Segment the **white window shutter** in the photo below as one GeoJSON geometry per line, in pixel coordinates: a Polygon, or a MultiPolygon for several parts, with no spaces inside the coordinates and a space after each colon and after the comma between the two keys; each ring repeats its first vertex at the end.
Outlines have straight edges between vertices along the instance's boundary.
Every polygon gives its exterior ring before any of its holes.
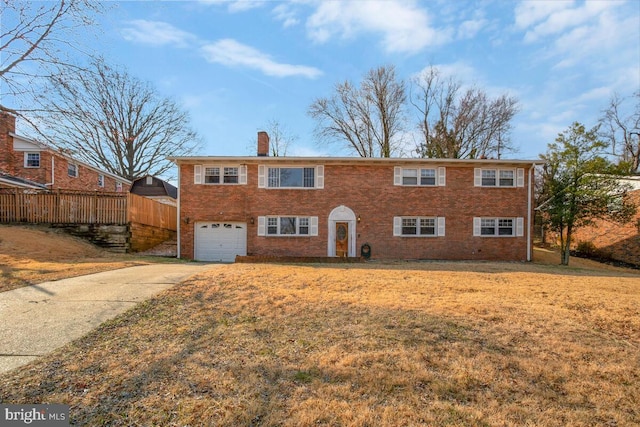
{"type": "Polygon", "coordinates": [[[400,167],[394,167],[394,185],[398,186],[401,185],[402,185],[402,168],[400,167]]]}
{"type": "Polygon", "coordinates": [[[518,217],[516,220],[516,236],[520,237],[524,235],[524,218],[522,217],[518,217]]]}
{"type": "Polygon", "coordinates": [[[258,165],[258,188],[265,188],[266,186],[266,166],[262,165],[258,165]]]}
{"type": "Polygon", "coordinates": [[[324,166],[322,165],[318,165],[320,166],[316,166],[316,188],[321,189],[325,188],[324,187],[324,166]]]}
{"type": "Polygon", "coordinates": [[[479,217],[474,217],[473,220],[473,236],[481,236],[481,218],[479,217]]]}
{"type": "Polygon", "coordinates": [[[194,184],[202,184],[203,180],[202,175],[202,165],[194,165],[194,184]]]}
{"type": "Polygon", "coordinates": [[[474,168],[474,186],[478,187],[481,186],[482,186],[482,169],[480,168],[474,168]]]}
{"type": "Polygon", "coordinates": [[[445,236],[445,217],[438,217],[437,220],[438,228],[437,232],[437,236],[445,236]]]}
{"type": "Polygon", "coordinates": [[[258,233],[257,231],[258,236],[265,236],[266,234],[266,217],[262,216],[259,216],[258,219],[258,233]]]}
{"type": "Polygon", "coordinates": [[[393,235],[396,236],[401,236],[402,234],[402,218],[400,217],[394,217],[394,222],[393,235]]]}
{"type": "Polygon", "coordinates": [[[516,181],[517,183],[517,187],[524,187],[524,181],[525,173],[523,168],[518,168],[517,171],[517,177],[516,181]]]}
{"type": "Polygon", "coordinates": [[[239,184],[243,184],[246,185],[247,183],[247,166],[245,165],[241,165],[239,168],[239,184]]]}
{"type": "Polygon", "coordinates": [[[318,217],[316,216],[312,217],[310,217],[310,228],[309,232],[311,236],[318,236],[318,217]]]}
{"type": "Polygon", "coordinates": [[[438,167],[438,181],[437,185],[440,186],[445,186],[446,184],[446,168],[444,167],[438,167]]]}

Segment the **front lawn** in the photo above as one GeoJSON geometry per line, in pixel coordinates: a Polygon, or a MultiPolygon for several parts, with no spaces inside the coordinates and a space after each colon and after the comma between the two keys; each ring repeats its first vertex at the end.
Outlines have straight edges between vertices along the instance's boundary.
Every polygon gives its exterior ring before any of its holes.
{"type": "Polygon", "coordinates": [[[222,266],[179,285],[102,326],[99,330],[42,360],[0,377],[0,400],[4,403],[61,403],[71,405],[71,421],[77,425],[248,426],[416,426],[521,426],[625,426],[640,425],[640,275],[628,272],[513,263],[447,263],[443,262],[300,266],[245,264],[222,266]]]}

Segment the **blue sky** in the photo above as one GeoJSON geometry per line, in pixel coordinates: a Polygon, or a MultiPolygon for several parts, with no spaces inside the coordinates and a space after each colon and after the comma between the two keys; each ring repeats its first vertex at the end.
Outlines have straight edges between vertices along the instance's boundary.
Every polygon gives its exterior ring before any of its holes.
{"type": "MultiPolygon", "coordinates": [[[[508,93],[519,98],[521,109],[513,123],[512,141],[520,150],[505,157],[535,159],[557,135],[576,120],[593,127],[613,92],[628,96],[640,88],[640,0],[573,1],[518,1],[498,0],[474,1],[332,0],[257,1],[205,0],[201,1],[146,1],[110,2],[107,14],[99,18],[101,25],[99,41],[91,46],[110,62],[126,66],[131,74],[154,84],[161,94],[174,98],[191,115],[193,128],[203,137],[201,155],[255,155],[256,133],[274,118],[299,138],[287,154],[304,156],[351,155],[339,145],[320,145],[313,139],[314,121],[305,113],[313,99],[331,95],[334,85],[347,79],[357,83],[370,68],[393,63],[400,77],[407,79],[432,64],[466,84],[475,84],[493,95],[508,93]]],[[[409,122],[407,136],[409,140],[415,123],[409,122]]]]}

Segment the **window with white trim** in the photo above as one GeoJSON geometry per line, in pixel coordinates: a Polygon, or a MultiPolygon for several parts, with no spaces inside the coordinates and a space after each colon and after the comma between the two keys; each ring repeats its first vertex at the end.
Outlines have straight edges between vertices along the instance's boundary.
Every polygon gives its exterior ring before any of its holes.
{"type": "Polygon", "coordinates": [[[324,187],[324,166],[306,167],[269,167],[265,165],[259,165],[258,172],[258,184],[259,188],[301,189],[320,189],[324,187]]]}
{"type": "Polygon", "coordinates": [[[418,237],[437,236],[445,236],[445,217],[422,217],[404,216],[402,217],[394,217],[394,236],[418,237]]]}
{"type": "Polygon", "coordinates": [[[510,237],[523,236],[524,232],[524,222],[522,217],[513,218],[487,217],[476,217],[474,220],[474,236],[489,237],[510,237]]]}
{"type": "Polygon", "coordinates": [[[262,217],[258,217],[258,236],[318,236],[318,217],[298,216],[270,216],[262,217]]]}
{"type": "Polygon", "coordinates": [[[116,182],[115,187],[115,191],[118,192],[122,192],[123,190],[123,183],[121,182],[116,182]]]}
{"type": "Polygon", "coordinates": [[[78,167],[76,164],[72,163],[68,163],[68,176],[76,178],[78,177],[78,167]]]}
{"type": "Polygon", "coordinates": [[[100,187],[104,187],[104,175],[102,174],[98,174],[97,181],[97,185],[100,187]]]}
{"type": "Polygon", "coordinates": [[[524,168],[510,169],[500,169],[474,168],[474,186],[489,187],[524,187],[524,168]]]}
{"type": "Polygon", "coordinates": [[[24,159],[24,167],[27,168],[39,168],[40,166],[40,152],[25,152],[24,159]]]}
{"type": "Polygon", "coordinates": [[[222,165],[194,165],[194,184],[213,184],[217,185],[232,184],[239,184],[243,185],[247,183],[247,169],[246,165],[238,165],[240,166],[230,165],[226,166],[222,165]]]}
{"type": "Polygon", "coordinates": [[[446,183],[446,170],[444,167],[432,168],[416,168],[394,167],[394,185],[405,186],[444,186],[446,183]]]}

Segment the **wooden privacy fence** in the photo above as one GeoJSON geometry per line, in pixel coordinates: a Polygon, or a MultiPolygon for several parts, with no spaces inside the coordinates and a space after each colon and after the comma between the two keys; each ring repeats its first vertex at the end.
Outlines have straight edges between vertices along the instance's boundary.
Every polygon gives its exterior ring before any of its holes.
{"type": "Polygon", "coordinates": [[[46,193],[42,192],[26,193],[19,190],[0,190],[0,223],[39,223],[62,224],[104,224],[125,225],[132,222],[177,231],[176,207],[161,203],[133,194],[111,193],[87,193],[60,191],[46,193]]]}

